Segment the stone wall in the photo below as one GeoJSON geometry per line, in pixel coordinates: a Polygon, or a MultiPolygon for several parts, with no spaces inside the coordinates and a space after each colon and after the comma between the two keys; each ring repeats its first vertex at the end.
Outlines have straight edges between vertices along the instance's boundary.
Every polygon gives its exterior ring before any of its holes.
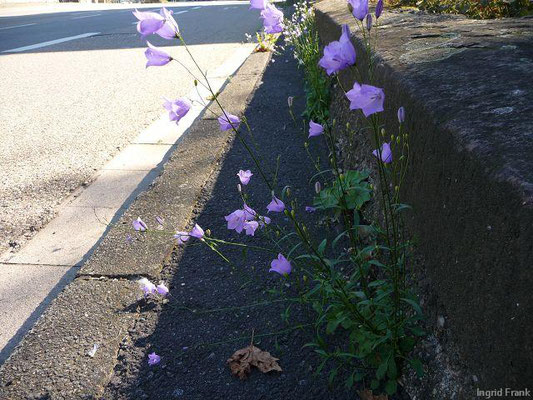
{"type": "MultiPolygon", "coordinates": [[[[420,382],[406,377],[412,397],[421,399],[476,398],[476,389],[533,388],[533,113],[533,18],[478,21],[456,16],[430,15],[415,11],[386,11],[379,20],[379,45],[374,61],[377,65],[374,85],[382,87],[386,94],[384,118],[387,127],[397,130],[396,111],[400,105],[406,108],[406,127],[411,134],[411,160],[408,180],[404,188],[404,200],[415,208],[407,217],[410,230],[417,243],[416,278],[431,335],[417,350],[426,360],[429,373],[420,382]]],[[[359,29],[343,0],[323,0],[317,4],[317,21],[322,42],[326,44],[339,38],[342,24],[350,24],[360,69],[365,71],[368,61],[361,47],[359,29]]],[[[362,136],[343,141],[348,164],[357,168],[371,166],[371,138],[362,136]]],[[[338,126],[357,126],[356,113],[350,111],[339,85],[335,85],[331,112],[338,126]]],[[[341,85],[348,91],[356,78],[352,70],[340,74],[341,85]]]]}

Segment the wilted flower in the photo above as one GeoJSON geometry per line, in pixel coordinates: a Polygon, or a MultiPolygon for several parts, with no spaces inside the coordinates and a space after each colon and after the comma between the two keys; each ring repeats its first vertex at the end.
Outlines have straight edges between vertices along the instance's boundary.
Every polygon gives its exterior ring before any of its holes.
{"type": "Polygon", "coordinates": [[[348,67],[349,66],[355,64],[356,58],[356,54],[355,49],[351,41],[349,27],[345,24],[342,28],[342,34],[338,41],[334,41],[325,46],[323,56],[319,62],[319,66],[325,69],[328,75],[330,75],[348,67]]]}
{"type": "Polygon", "coordinates": [[[287,275],[291,273],[292,269],[292,267],[289,261],[280,253],[279,253],[277,259],[272,260],[271,265],[269,272],[276,272],[281,275],[287,275]]]}
{"type": "Polygon", "coordinates": [[[405,110],[403,106],[400,106],[397,112],[398,120],[400,124],[404,122],[405,120],[405,110]]]}
{"type": "Polygon", "coordinates": [[[181,245],[188,241],[190,236],[188,232],[177,231],[176,234],[173,235],[173,237],[177,239],[179,245],[181,245]]]}
{"type": "Polygon", "coordinates": [[[270,34],[281,33],[283,30],[283,17],[284,19],[283,13],[272,4],[268,4],[265,9],[261,12],[261,16],[263,19],[263,23],[265,32],[270,34]]]}
{"type": "Polygon", "coordinates": [[[176,123],[187,114],[192,106],[191,102],[186,98],[180,98],[172,101],[165,99],[163,106],[169,113],[169,117],[170,121],[175,121],[176,123]]]}
{"type": "Polygon", "coordinates": [[[244,229],[246,233],[246,235],[249,235],[254,236],[255,230],[259,227],[259,223],[256,221],[246,221],[244,224],[244,229]]]}
{"type": "Polygon", "coordinates": [[[383,0],[378,0],[376,7],[375,12],[376,19],[378,19],[380,16],[383,10],[384,5],[383,0]]]}
{"type": "Polygon", "coordinates": [[[199,239],[203,239],[205,233],[203,229],[197,224],[195,224],[195,225],[191,231],[189,232],[189,236],[195,237],[199,239]]]}
{"type": "Polygon", "coordinates": [[[247,185],[249,182],[252,175],[253,177],[253,173],[249,170],[243,171],[245,170],[239,170],[239,172],[237,174],[238,178],[239,176],[240,181],[243,185],[247,185]]]}
{"type": "Polygon", "coordinates": [[[150,281],[146,278],[141,278],[143,279],[138,280],[138,282],[145,295],[146,296],[153,293],[156,293],[156,286],[150,281]]]}
{"type": "Polygon", "coordinates": [[[147,42],[148,47],[145,51],[145,57],[147,58],[146,69],[150,66],[163,66],[169,63],[172,59],[172,57],[164,51],[154,46],[147,42]]]}
{"type": "Polygon", "coordinates": [[[169,293],[169,290],[167,286],[162,282],[155,288],[160,295],[165,296],[169,293]]]}
{"type": "Polygon", "coordinates": [[[379,150],[379,153],[377,149],[372,152],[372,153],[375,157],[380,158],[382,162],[387,164],[392,162],[392,153],[390,145],[390,143],[383,143],[380,152],[379,150]]]}
{"type": "Polygon", "coordinates": [[[254,9],[263,10],[266,8],[267,4],[266,0],[250,0],[250,8],[248,9],[254,9]]]}
{"type": "Polygon", "coordinates": [[[370,31],[372,27],[372,16],[369,12],[369,14],[367,14],[366,19],[366,27],[368,31],[370,31]]]}
{"type": "Polygon", "coordinates": [[[267,206],[267,209],[270,213],[270,211],[275,212],[283,212],[285,208],[285,206],[283,202],[279,199],[274,196],[273,195],[272,200],[267,206]]]}
{"type": "Polygon", "coordinates": [[[221,131],[226,131],[232,129],[233,129],[237,130],[240,124],[240,120],[237,116],[227,113],[223,115],[221,115],[218,119],[218,123],[219,121],[221,131]]]}
{"type": "Polygon", "coordinates": [[[147,226],[144,222],[139,216],[136,221],[135,219],[132,223],[133,227],[135,231],[140,231],[142,232],[147,230],[147,226]]]}
{"type": "Polygon", "coordinates": [[[363,21],[363,20],[368,13],[368,0],[348,0],[348,2],[352,7],[352,13],[355,18],[361,21],[363,21]]]}
{"type": "Polygon", "coordinates": [[[306,212],[312,213],[316,211],[316,208],[311,206],[306,206],[305,209],[306,212]]]}
{"type": "Polygon", "coordinates": [[[317,123],[316,123],[312,120],[310,120],[309,125],[309,136],[307,137],[312,137],[321,135],[323,133],[324,129],[324,128],[321,124],[317,123]]]}
{"type": "Polygon", "coordinates": [[[369,85],[364,84],[360,85],[355,81],[353,88],[345,94],[350,101],[350,110],[361,109],[366,117],[377,112],[380,112],[384,110],[383,106],[385,96],[382,89],[369,85]]]}
{"type": "Polygon", "coordinates": [[[158,355],[154,352],[152,352],[152,353],[148,355],[148,364],[151,366],[155,365],[160,363],[161,359],[159,355],[158,355]]]}

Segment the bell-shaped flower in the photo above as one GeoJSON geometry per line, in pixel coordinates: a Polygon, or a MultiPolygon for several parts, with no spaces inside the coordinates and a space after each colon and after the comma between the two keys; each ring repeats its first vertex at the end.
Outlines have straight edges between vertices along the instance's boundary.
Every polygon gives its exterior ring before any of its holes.
{"type": "Polygon", "coordinates": [[[165,17],[160,14],[153,12],[143,12],[136,10],[132,13],[139,21],[137,24],[137,30],[142,36],[146,36],[155,33],[162,28],[165,23],[165,17]]]}
{"type": "Polygon", "coordinates": [[[345,24],[342,28],[342,34],[338,41],[334,41],[325,46],[323,56],[319,62],[319,66],[325,69],[328,75],[330,75],[355,64],[356,58],[356,54],[355,49],[351,41],[349,27],[345,24]]]}
{"type": "Polygon", "coordinates": [[[240,124],[240,119],[236,116],[229,113],[225,113],[218,118],[218,120],[220,127],[221,131],[226,131],[232,129],[233,129],[237,130],[240,124]]]}
{"type": "Polygon", "coordinates": [[[265,0],[250,0],[250,8],[248,9],[253,9],[264,10],[267,6],[267,1],[265,0]]]}
{"type": "Polygon", "coordinates": [[[170,40],[175,39],[180,37],[179,27],[177,23],[172,15],[173,11],[170,11],[163,7],[160,12],[160,13],[164,19],[164,23],[160,29],[154,33],[158,34],[162,38],[170,40]]]}
{"type": "Polygon", "coordinates": [[[322,134],[324,130],[324,128],[321,124],[317,123],[316,123],[312,120],[310,120],[309,125],[309,138],[311,137],[318,136],[322,134]]]}
{"type": "Polygon", "coordinates": [[[162,296],[166,296],[169,292],[169,290],[167,286],[162,282],[156,287],[157,293],[158,293],[162,296]]]}
{"type": "Polygon", "coordinates": [[[176,123],[187,114],[192,106],[191,102],[186,98],[180,98],[172,101],[165,99],[163,106],[169,113],[169,117],[170,121],[175,121],[176,123]]]}
{"type": "Polygon", "coordinates": [[[376,158],[381,159],[382,162],[386,164],[391,163],[393,158],[391,149],[390,144],[385,142],[384,144],[383,142],[381,149],[378,151],[377,149],[372,152],[372,153],[376,158]]]}
{"type": "Polygon", "coordinates": [[[243,185],[247,185],[249,183],[250,179],[253,175],[253,173],[249,170],[243,171],[245,170],[239,170],[239,172],[237,174],[238,178],[239,176],[240,181],[243,185]]]}
{"type": "Polygon", "coordinates": [[[283,19],[284,17],[283,12],[278,9],[272,4],[268,4],[265,9],[261,12],[261,16],[263,19],[263,23],[265,32],[270,34],[281,33],[283,30],[283,19]]]}
{"type": "Polygon", "coordinates": [[[191,236],[202,240],[205,234],[204,230],[197,224],[195,224],[195,225],[191,231],[189,232],[189,236],[191,236]]]}
{"type": "Polygon", "coordinates": [[[244,229],[246,233],[246,235],[249,235],[254,236],[254,234],[257,228],[259,227],[259,223],[256,221],[246,221],[244,224],[244,229]]]}
{"type": "Polygon", "coordinates": [[[156,286],[150,281],[146,278],[143,278],[137,281],[146,296],[150,294],[155,294],[156,292],[156,286]]]}
{"type": "Polygon", "coordinates": [[[270,212],[283,212],[285,209],[285,204],[279,199],[274,196],[273,195],[272,200],[267,206],[267,210],[270,212]]]}
{"type": "Polygon", "coordinates": [[[176,238],[179,245],[183,245],[186,241],[188,241],[190,236],[189,233],[190,232],[177,231],[176,234],[173,235],[174,238],[176,238]]]}
{"type": "Polygon", "coordinates": [[[247,220],[246,218],[246,214],[244,210],[235,210],[235,211],[224,217],[227,222],[227,228],[231,230],[235,230],[237,233],[241,233],[244,228],[244,225],[247,220]]]}
{"type": "Polygon", "coordinates": [[[159,364],[161,360],[161,357],[154,352],[152,352],[152,353],[148,355],[148,364],[151,366],[159,364]]]}
{"type": "Polygon", "coordinates": [[[383,111],[384,100],[385,96],[383,90],[380,88],[364,84],[360,85],[355,81],[353,88],[345,94],[350,101],[350,110],[361,109],[366,117],[375,113],[383,111]]]}
{"type": "Polygon", "coordinates": [[[383,10],[384,6],[383,0],[378,0],[376,7],[375,12],[376,19],[378,19],[380,16],[383,10]]]}
{"type": "Polygon", "coordinates": [[[147,230],[147,226],[144,222],[139,216],[136,221],[135,219],[132,223],[133,227],[135,231],[139,231],[143,232],[147,230]]]}
{"type": "Polygon", "coordinates": [[[292,267],[289,261],[280,253],[277,259],[272,260],[271,265],[269,272],[276,272],[281,275],[285,275],[285,276],[291,273],[292,269],[292,267]]]}
{"type": "Polygon", "coordinates": [[[163,66],[169,63],[172,59],[172,57],[164,51],[154,46],[147,42],[148,47],[145,52],[145,56],[147,59],[146,68],[153,66],[163,66]]]}
{"type": "Polygon", "coordinates": [[[348,0],[348,2],[352,7],[352,13],[355,18],[361,21],[365,18],[368,13],[368,0],[348,0]]]}

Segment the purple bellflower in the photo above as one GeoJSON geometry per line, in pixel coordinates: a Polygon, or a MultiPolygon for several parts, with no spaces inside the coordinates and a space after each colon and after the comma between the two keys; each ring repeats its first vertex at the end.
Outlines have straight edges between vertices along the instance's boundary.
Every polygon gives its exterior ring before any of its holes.
{"type": "Polygon", "coordinates": [[[143,291],[145,296],[150,295],[148,294],[156,293],[156,286],[150,281],[146,278],[141,278],[143,279],[138,280],[138,282],[140,286],[143,291]]]}
{"type": "Polygon", "coordinates": [[[161,37],[168,40],[179,38],[180,36],[179,28],[177,23],[172,15],[174,11],[170,11],[163,7],[160,12],[163,17],[164,17],[165,23],[156,33],[161,37]]]}
{"type": "Polygon", "coordinates": [[[376,20],[377,19],[381,16],[384,6],[383,0],[378,0],[375,11],[376,20]]]}
{"type": "Polygon", "coordinates": [[[218,119],[220,126],[221,131],[226,131],[232,129],[233,129],[237,130],[240,124],[240,119],[236,116],[229,113],[228,113],[221,115],[218,119]]]}
{"type": "Polygon", "coordinates": [[[203,229],[197,224],[195,224],[195,225],[191,231],[189,232],[189,236],[195,237],[199,239],[203,240],[204,235],[205,233],[203,229]]]}
{"type": "Polygon", "coordinates": [[[263,10],[267,7],[267,3],[266,0],[250,0],[250,8],[248,9],[254,9],[263,10]]]}
{"type": "Polygon", "coordinates": [[[244,224],[244,229],[246,233],[246,235],[249,235],[254,236],[254,234],[257,228],[259,227],[259,223],[256,221],[246,221],[244,224]]]}
{"type": "Polygon", "coordinates": [[[355,64],[356,58],[356,52],[350,38],[350,31],[348,25],[344,24],[342,28],[342,34],[338,41],[334,41],[325,46],[323,56],[319,62],[319,66],[325,69],[328,75],[333,74],[350,66],[355,64]]]}
{"type": "Polygon", "coordinates": [[[348,2],[352,7],[352,13],[355,18],[361,21],[365,18],[368,13],[368,0],[348,0],[348,2]]]}
{"type": "Polygon", "coordinates": [[[380,158],[383,163],[387,164],[392,162],[392,153],[390,145],[390,143],[383,143],[381,149],[378,151],[377,149],[372,152],[372,153],[375,157],[379,159],[380,158]]]}
{"type": "Polygon", "coordinates": [[[186,241],[188,241],[190,236],[189,233],[190,232],[177,231],[176,234],[173,235],[173,237],[177,239],[179,245],[183,245],[186,241]]]}
{"type": "Polygon", "coordinates": [[[322,134],[324,130],[324,128],[321,124],[317,123],[313,122],[315,121],[310,120],[309,125],[309,138],[312,137],[318,136],[322,134]]]}
{"type": "Polygon", "coordinates": [[[164,51],[154,46],[147,42],[148,47],[145,51],[145,56],[147,59],[146,68],[153,66],[163,66],[169,63],[172,59],[172,57],[164,51]]]}
{"type": "Polygon", "coordinates": [[[235,210],[235,211],[224,217],[227,222],[227,229],[234,230],[238,233],[241,233],[244,228],[244,225],[247,220],[246,216],[246,212],[243,210],[235,210]]]}
{"type": "Polygon", "coordinates": [[[350,110],[361,109],[365,117],[384,110],[383,105],[385,96],[382,89],[369,85],[364,84],[360,85],[355,81],[353,88],[345,94],[350,101],[350,110]]]}
{"type": "Polygon", "coordinates": [[[272,197],[272,201],[267,205],[267,210],[270,212],[283,212],[285,209],[285,205],[281,200],[277,198],[273,195],[272,197]]]}
{"type": "Polygon", "coordinates": [[[148,229],[146,224],[144,222],[139,216],[136,221],[135,219],[132,223],[133,227],[135,231],[139,231],[143,232],[147,230],[148,229]]]}
{"type": "Polygon", "coordinates": [[[249,170],[243,171],[245,170],[239,170],[239,172],[237,174],[238,178],[239,176],[240,181],[243,185],[247,185],[249,183],[250,179],[253,175],[253,173],[249,170]]]}
{"type": "Polygon", "coordinates": [[[281,275],[287,275],[291,273],[292,269],[292,267],[289,261],[288,261],[280,252],[277,259],[272,260],[271,265],[269,272],[276,272],[281,275]]]}
{"type": "Polygon", "coordinates": [[[162,296],[166,296],[169,292],[169,290],[167,286],[162,282],[156,287],[157,292],[162,296]]]}
{"type": "Polygon", "coordinates": [[[155,365],[159,364],[161,360],[161,357],[154,352],[152,352],[152,353],[148,355],[148,365],[152,366],[155,365]]]}
{"type": "Polygon", "coordinates": [[[165,99],[163,106],[169,113],[169,120],[177,122],[187,114],[192,106],[191,102],[186,98],[180,98],[172,101],[165,99]]]}
{"type": "Polygon", "coordinates": [[[170,40],[172,39],[179,38],[179,29],[177,24],[172,15],[172,11],[167,10],[166,8],[162,8],[159,14],[152,12],[141,12],[136,9],[133,13],[135,17],[139,20],[137,27],[138,32],[144,37],[153,34],[157,34],[163,38],[170,40]]]}
{"type": "Polygon", "coordinates": [[[267,4],[265,9],[261,11],[261,16],[263,19],[263,23],[265,32],[270,34],[281,33],[283,30],[283,19],[284,17],[283,12],[278,9],[272,4],[267,4]]]}

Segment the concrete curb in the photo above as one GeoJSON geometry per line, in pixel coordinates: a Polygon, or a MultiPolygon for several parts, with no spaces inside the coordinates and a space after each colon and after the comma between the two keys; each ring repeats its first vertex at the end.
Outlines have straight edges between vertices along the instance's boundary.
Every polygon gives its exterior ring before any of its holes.
{"type": "MultiPolygon", "coordinates": [[[[208,178],[217,172],[220,159],[234,138],[230,132],[220,132],[217,121],[204,114],[200,120],[196,121],[168,159],[161,174],[145,192],[141,193],[120,218],[110,226],[109,231],[72,283],[58,296],[11,356],[0,369],[0,399],[59,398],[92,398],[100,395],[111,376],[120,344],[137,318],[136,308],[141,294],[135,280],[142,275],[157,281],[163,266],[175,245],[170,234],[148,236],[133,232],[130,222],[140,216],[152,227],[156,226],[155,216],[163,216],[166,231],[183,230],[191,224],[192,212],[208,178]],[[99,347],[93,357],[87,355],[95,344],[99,347]],[[125,240],[129,233],[133,239],[130,243],[125,240]]],[[[248,99],[259,81],[270,58],[269,53],[254,53],[245,62],[222,91],[227,111],[238,115],[243,113],[248,99]]]]}

